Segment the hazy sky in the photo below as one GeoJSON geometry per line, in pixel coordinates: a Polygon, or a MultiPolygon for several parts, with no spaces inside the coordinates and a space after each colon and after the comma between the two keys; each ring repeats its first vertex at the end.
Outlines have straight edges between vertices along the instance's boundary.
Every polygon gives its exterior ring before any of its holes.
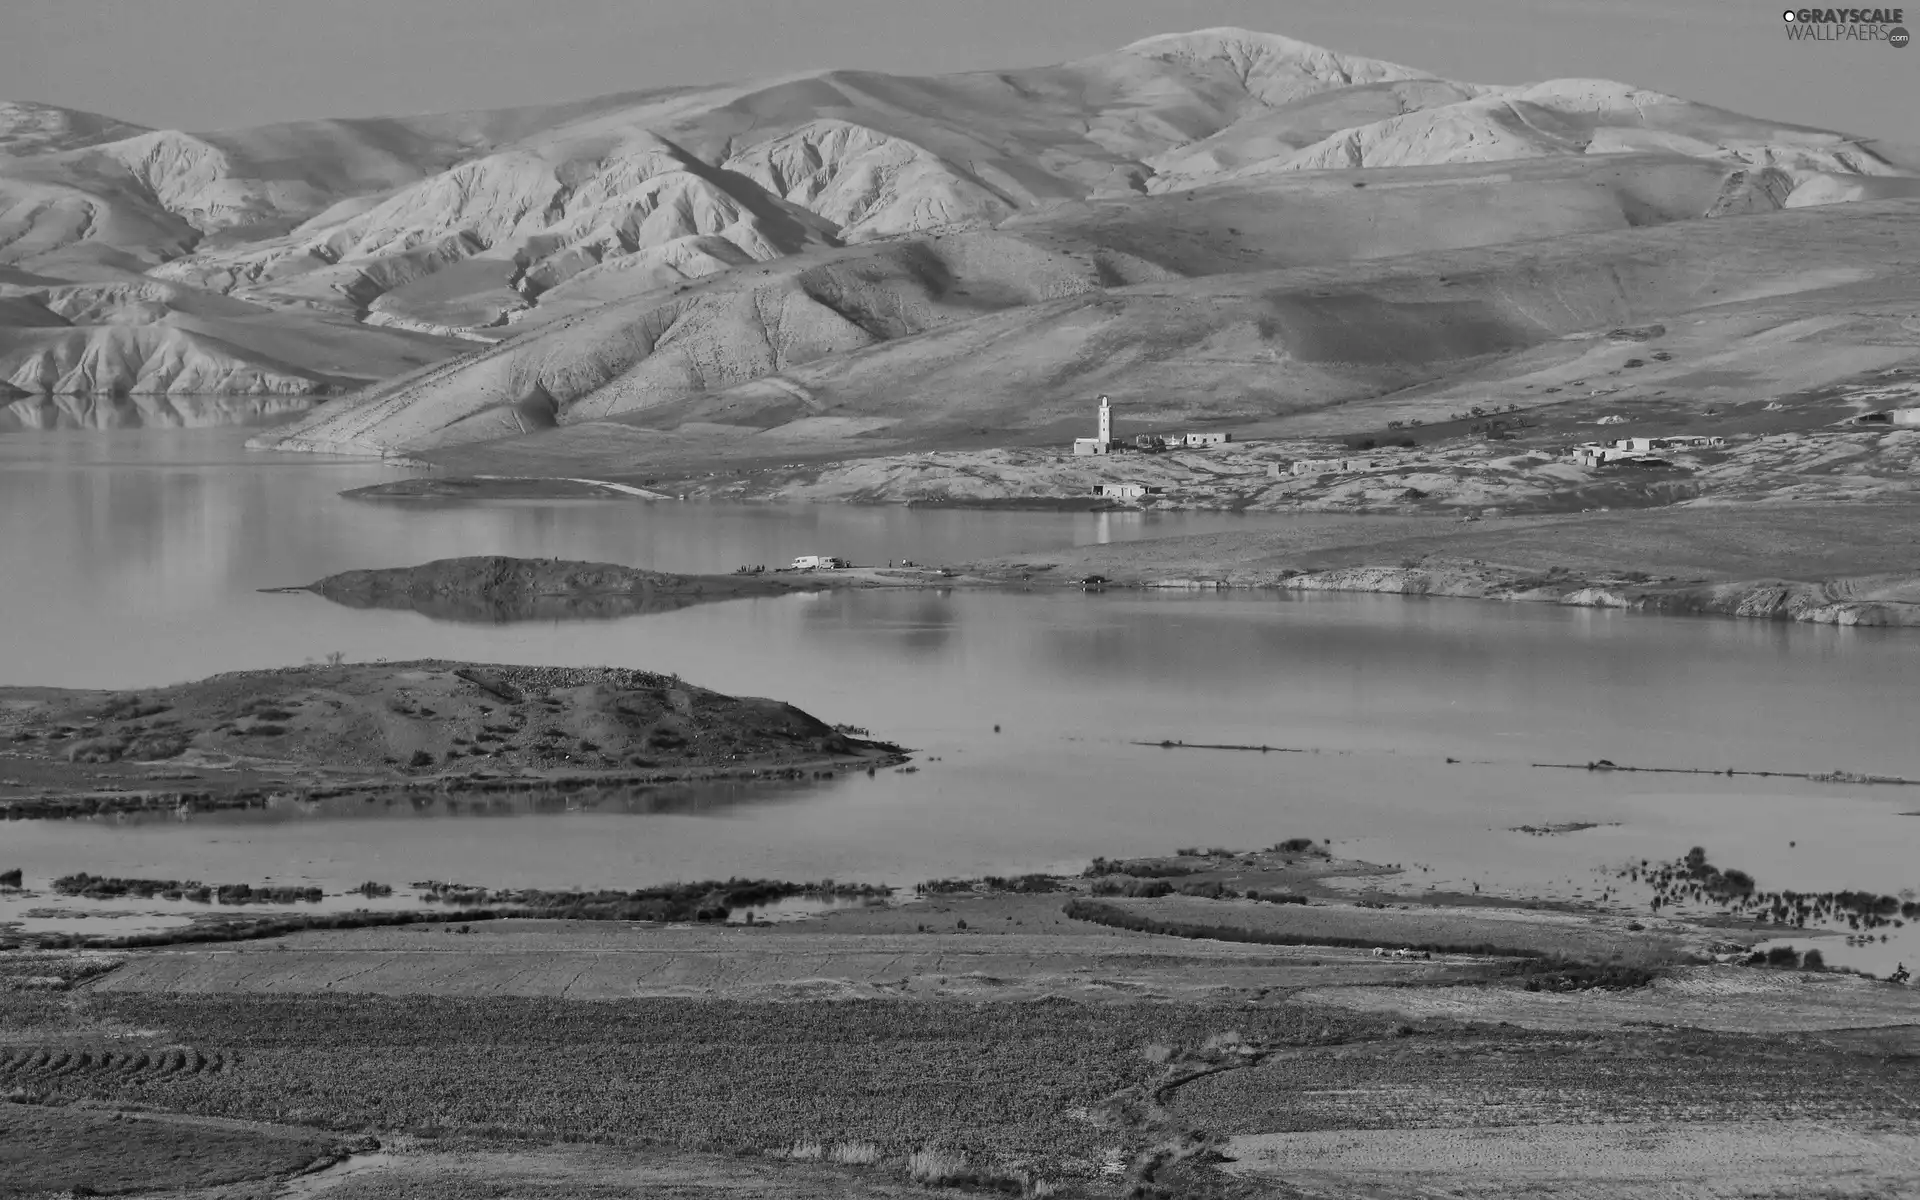
{"type": "Polygon", "coordinates": [[[1454,78],[1503,84],[1564,75],[1615,78],[1760,116],[1920,144],[1911,123],[1920,106],[1920,49],[1858,44],[1789,44],[1777,0],[900,0],[0,0],[0,99],[31,99],[101,112],[152,126],[208,129],[302,117],[367,115],[512,105],[676,83],[710,82],[824,67],[855,67],[920,73],[1041,64],[1102,52],[1154,33],[1236,24],[1406,64],[1454,78]]]}

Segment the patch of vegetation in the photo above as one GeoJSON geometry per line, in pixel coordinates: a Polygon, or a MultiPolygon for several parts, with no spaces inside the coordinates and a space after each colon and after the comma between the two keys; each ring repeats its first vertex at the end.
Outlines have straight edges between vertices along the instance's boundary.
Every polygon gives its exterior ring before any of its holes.
{"type": "Polygon", "coordinates": [[[1284,854],[1317,854],[1324,857],[1329,853],[1311,838],[1295,837],[1276,843],[1272,848],[1272,852],[1284,854]]]}
{"type": "Polygon", "coordinates": [[[1210,899],[1229,899],[1238,898],[1241,893],[1218,880],[1183,884],[1174,889],[1181,895],[1210,899]]]}
{"type": "Polygon", "coordinates": [[[942,879],[929,881],[915,885],[915,893],[926,894],[984,893],[999,892],[1026,894],[1043,894],[1066,890],[1066,884],[1056,877],[1035,873],[1014,877],[989,876],[978,879],[942,879]]]}
{"type": "Polygon", "coordinates": [[[1104,877],[1095,881],[1091,890],[1094,896],[1120,896],[1132,898],[1152,898],[1173,894],[1173,884],[1165,879],[1149,879],[1104,877]]]}
{"type": "Polygon", "coordinates": [[[57,878],[51,886],[60,894],[96,899],[152,898],[226,904],[317,902],[323,898],[322,889],[316,886],[282,886],[238,884],[207,885],[198,881],[188,881],[96,876],[82,872],[57,878]]]}
{"type": "Polygon", "coordinates": [[[1695,846],[1673,863],[1654,865],[1645,862],[1618,872],[1620,877],[1647,884],[1655,891],[1650,905],[1655,911],[1685,901],[1712,903],[1772,924],[1802,928],[1810,924],[1843,924],[1855,931],[1902,926],[1908,921],[1920,921],[1920,903],[1885,894],[1851,890],[1805,893],[1792,890],[1760,891],[1753,877],[1740,870],[1718,868],[1709,862],[1704,848],[1695,846]]]}
{"type": "Polygon", "coordinates": [[[127,738],[113,736],[78,739],[67,748],[66,755],[69,761],[76,763],[101,764],[118,761],[126,752],[129,742],[127,738]]]}
{"type": "Polygon", "coordinates": [[[1308,905],[1309,897],[1299,894],[1274,891],[1263,892],[1256,890],[1250,890],[1245,893],[1245,899],[1261,902],[1279,904],[1289,904],[1308,905]]]}
{"type": "Polygon", "coordinates": [[[1126,875],[1141,878],[1169,878],[1194,874],[1206,868],[1180,864],[1137,860],[1111,860],[1096,857],[1083,873],[1083,877],[1091,878],[1108,875],[1126,875]]]}
{"type": "MultiPolygon", "coordinates": [[[[1067,917],[1111,927],[1184,938],[1273,945],[1305,945],[1364,949],[1379,946],[1379,938],[1299,933],[1216,924],[1170,921],[1089,900],[1075,899],[1064,906],[1067,917]]],[[[1577,986],[1637,987],[1653,979],[1654,972],[1642,966],[1618,964],[1588,964],[1554,958],[1537,949],[1508,947],[1490,943],[1415,942],[1404,946],[1418,952],[1527,959],[1515,969],[1552,978],[1584,981],[1577,986]]]]}

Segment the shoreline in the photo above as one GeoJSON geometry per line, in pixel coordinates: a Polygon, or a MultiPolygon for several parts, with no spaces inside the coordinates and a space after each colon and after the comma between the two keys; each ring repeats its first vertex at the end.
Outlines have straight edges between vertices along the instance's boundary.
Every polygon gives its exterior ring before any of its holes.
{"type": "MultiPolygon", "coordinates": [[[[1254,556],[1226,543],[1234,538],[1259,544],[1271,530],[1242,535],[1196,535],[1068,548],[943,567],[850,567],[818,571],[773,570],[726,576],[673,575],[613,564],[501,556],[440,560],[404,568],[347,572],[301,587],[262,589],[270,592],[311,593],[350,607],[406,609],[440,620],[495,623],[535,619],[604,619],[675,610],[693,604],[796,593],[878,589],[1078,589],[1088,591],[1265,591],[1285,594],[1344,593],[1536,603],[1673,616],[1711,616],[1854,627],[1920,627],[1920,571],[1846,575],[1809,580],[1767,575],[1747,578],[1655,577],[1650,571],[1517,565],[1430,555],[1394,566],[1359,561],[1348,565],[1310,565],[1327,547],[1254,556]],[[1192,545],[1203,550],[1160,565],[1152,559],[1192,545]]],[[[1368,551],[1365,543],[1331,550],[1351,557],[1368,551]]]]}
{"type": "Polygon", "coordinates": [[[1126,581],[1108,579],[1096,586],[1100,590],[1181,591],[1270,591],[1300,595],[1323,593],[1395,595],[1410,598],[1466,599],[1616,610],[1662,616],[1718,617],[1846,626],[1893,628],[1920,626],[1920,599],[1849,600],[1841,597],[1860,581],[1849,579],[1809,581],[1771,579],[1666,586],[1622,580],[1582,580],[1570,586],[1560,583],[1536,584],[1516,573],[1504,577],[1465,569],[1451,570],[1364,565],[1321,572],[1283,572],[1269,580],[1165,576],[1126,581]]]}

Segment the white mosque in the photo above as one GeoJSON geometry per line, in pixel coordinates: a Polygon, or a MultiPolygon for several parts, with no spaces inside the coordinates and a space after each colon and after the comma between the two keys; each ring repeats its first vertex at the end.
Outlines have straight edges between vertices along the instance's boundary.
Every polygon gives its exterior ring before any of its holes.
{"type": "Polygon", "coordinates": [[[1098,436],[1093,438],[1076,438],[1073,445],[1073,453],[1077,456],[1107,455],[1112,445],[1112,412],[1108,397],[1101,394],[1098,412],[1098,436]]]}

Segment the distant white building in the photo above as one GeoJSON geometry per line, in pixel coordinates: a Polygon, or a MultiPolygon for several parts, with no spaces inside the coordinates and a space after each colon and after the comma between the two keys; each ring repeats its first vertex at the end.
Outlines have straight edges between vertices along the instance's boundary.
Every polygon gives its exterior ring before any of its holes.
{"type": "Polygon", "coordinates": [[[1222,432],[1191,432],[1164,436],[1162,440],[1167,447],[1202,448],[1226,444],[1232,441],[1232,433],[1222,432]]]}
{"type": "Polygon", "coordinates": [[[1074,440],[1073,453],[1077,456],[1105,455],[1110,453],[1112,445],[1112,428],[1111,407],[1107,396],[1101,394],[1098,412],[1098,435],[1094,438],[1078,438],[1074,440]]]}

